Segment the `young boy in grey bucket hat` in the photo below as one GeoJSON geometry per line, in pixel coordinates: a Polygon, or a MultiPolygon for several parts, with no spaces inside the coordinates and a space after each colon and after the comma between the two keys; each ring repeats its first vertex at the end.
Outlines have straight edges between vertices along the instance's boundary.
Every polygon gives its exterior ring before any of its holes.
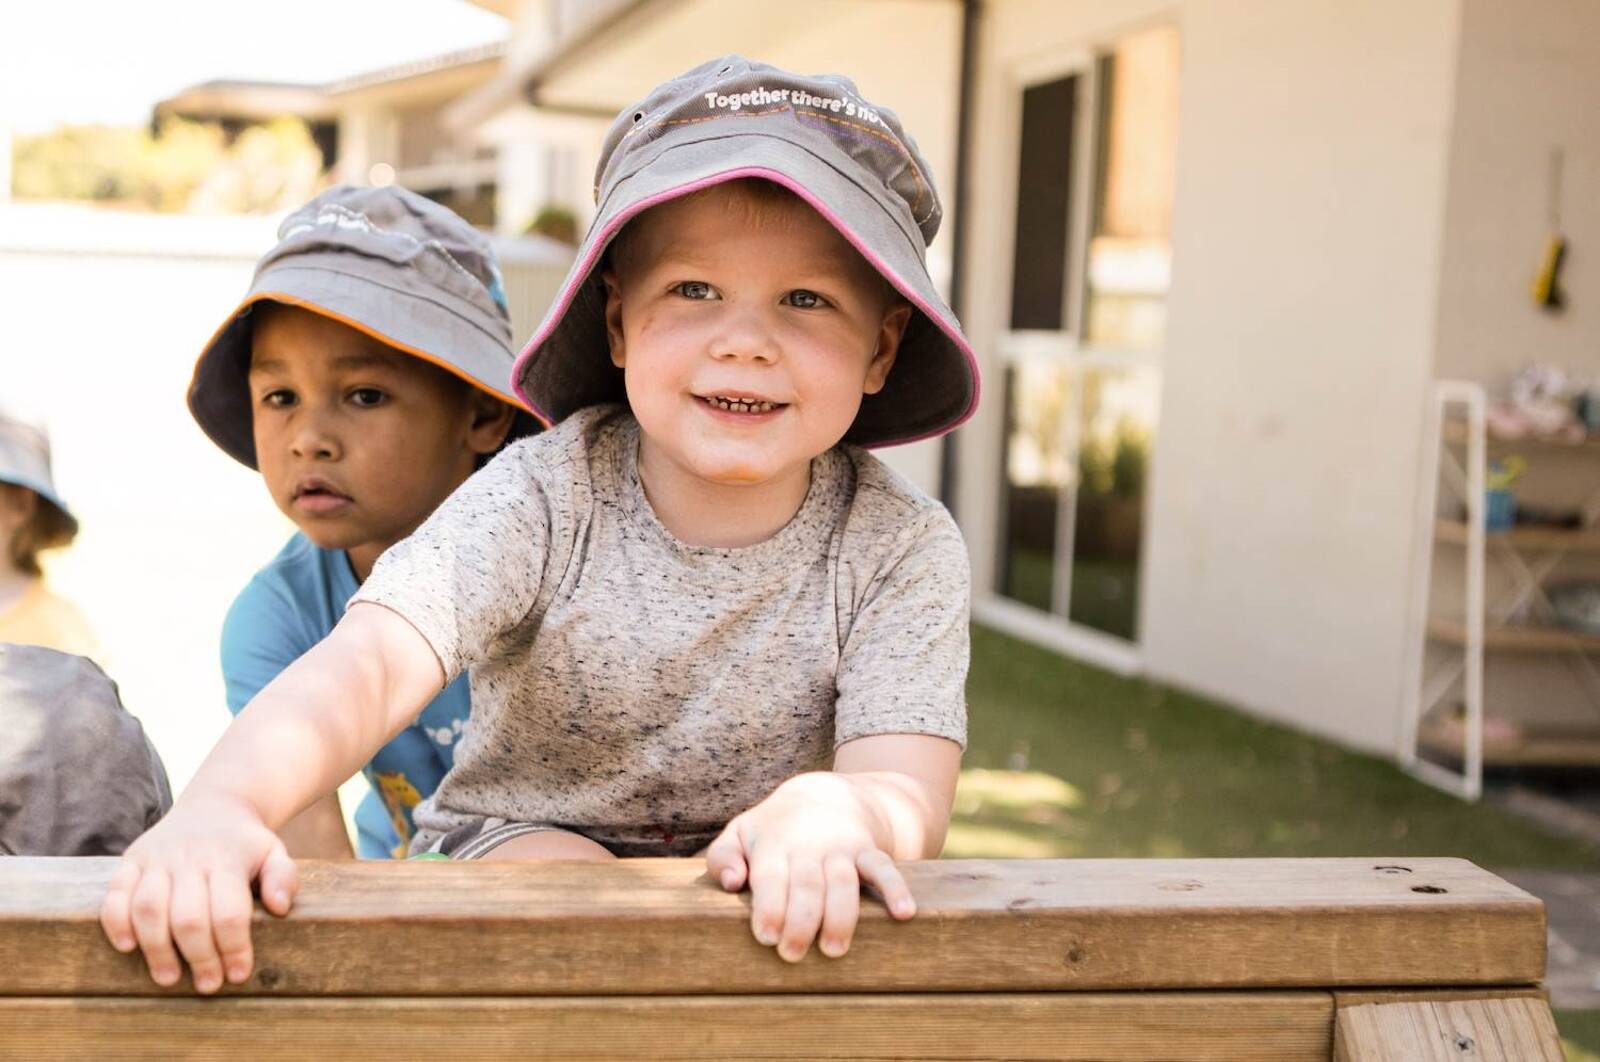
{"type": "MultiPolygon", "coordinates": [[[[238,595],[222,627],[221,652],[228,708],[236,714],[287,665],[327,635],[381,551],[408,534],[506,438],[527,433],[535,423],[509,394],[510,325],[498,267],[487,239],[451,211],[401,187],[340,187],[317,196],[282,222],[278,243],[259,262],[249,292],[203,351],[196,368],[188,403],[202,429],[229,455],[260,472],[275,502],[300,530],[238,595]]],[[[356,809],[359,852],[369,859],[403,855],[412,835],[411,809],[432,792],[449,767],[470,711],[469,683],[462,677],[443,690],[361,768],[373,789],[356,809]]],[[[337,795],[330,793],[281,832],[296,856],[350,855],[337,795]]]]}
{"type": "Polygon", "coordinates": [[[116,948],[142,947],[156,981],[175,983],[187,958],[202,992],[249,975],[248,886],[256,878],[269,911],[286,912],[298,882],[271,831],[363,759],[374,735],[399,729],[441,684],[470,666],[475,710],[451,772],[417,812],[414,849],[463,858],[588,858],[704,854],[711,877],[729,891],[750,885],[753,935],[794,962],[815,942],[830,957],[848,949],[864,883],[875,887],[895,918],[911,917],[916,906],[894,861],[935,856],[943,843],[965,731],[968,581],[966,549],[949,514],[862,449],[946,432],[972,413],[979,387],[970,347],[928,277],[923,256],[940,216],[926,164],[892,112],[864,101],[845,78],[799,76],[732,56],[691,70],[618,117],[600,158],[596,220],[555,303],[516,365],[518,391],[559,426],[508,448],[381,560],[332,634],[262,693],[215,749],[171,815],[129,851],[106,896],[101,922],[116,948]],[[213,907],[176,897],[204,874],[213,907]],[[254,777],[263,758],[285,765],[274,787],[254,777]],[[228,854],[199,865],[196,846],[228,854]],[[134,905],[161,912],[134,925],[134,905]]]}

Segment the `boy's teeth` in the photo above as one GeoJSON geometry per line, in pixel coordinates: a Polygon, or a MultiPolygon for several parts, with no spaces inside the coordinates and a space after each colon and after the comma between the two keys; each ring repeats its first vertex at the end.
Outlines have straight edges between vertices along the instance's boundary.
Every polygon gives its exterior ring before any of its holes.
{"type": "Polygon", "coordinates": [[[772,410],[778,404],[767,401],[758,401],[711,396],[706,400],[711,404],[723,410],[742,413],[760,412],[764,413],[772,410]]]}

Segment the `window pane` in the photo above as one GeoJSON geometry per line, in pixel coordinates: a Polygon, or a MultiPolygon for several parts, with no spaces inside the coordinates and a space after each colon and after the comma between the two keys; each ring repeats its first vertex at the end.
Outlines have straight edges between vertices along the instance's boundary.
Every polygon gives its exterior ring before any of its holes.
{"type": "Polygon", "coordinates": [[[1052,609],[1056,576],[1059,520],[1063,491],[1070,486],[1071,466],[1064,429],[1071,395],[1069,372],[1057,364],[1044,362],[1020,362],[1008,368],[1005,387],[1007,417],[1004,480],[1004,536],[1002,544],[1001,594],[1047,612],[1052,609]]]}
{"type": "Polygon", "coordinates": [[[1073,147],[1074,113],[1078,78],[1074,76],[1028,88],[1024,90],[1012,288],[1011,328],[1057,330],[1063,328],[1073,147]]]}
{"type": "Polygon", "coordinates": [[[1159,349],[1163,341],[1171,265],[1170,231],[1175,175],[1178,104],[1179,40],[1176,28],[1160,27],[1123,40],[1100,64],[1102,146],[1095,230],[1088,249],[1085,339],[1093,346],[1141,350],[1159,349]]]}
{"type": "Polygon", "coordinates": [[[1151,367],[1129,369],[1102,369],[1085,372],[1082,382],[1082,428],[1078,456],[1079,481],[1076,496],[1069,618],[1074,622],[1132,641],[1136,636],[1142,517],[1148,466],[1157,418],[1159,372],[1151,367]]]}

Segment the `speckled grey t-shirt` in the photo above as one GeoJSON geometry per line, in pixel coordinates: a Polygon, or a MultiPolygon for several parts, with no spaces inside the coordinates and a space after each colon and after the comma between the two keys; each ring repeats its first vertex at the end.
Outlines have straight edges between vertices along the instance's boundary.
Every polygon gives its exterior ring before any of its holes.
{"type": "Polygon", "coordinates": [[[624,855],[685,855],[704,847],[733,818],[795,773],[829,768],[835,746],[863,736],[896,733],[937,735],[964,744],[969,578],[966,550],[948,513],[861,449],[839,446],[813,461],[810,491],[795,517],[771,539],[742,549],[691,547],[675,539],[656,518],[637,476],[638,425],[625,408],[585,409],[543,435],[515,443],[458,489],[414,535],[386,551],[354,600],[381,604],[408,619],[432,646],[448,677],[471,668],[472,713],[448,775],[416,812],[413,851],[424,850],[451,830],[484,816],[548,824],[580,832],[624,855]]]}

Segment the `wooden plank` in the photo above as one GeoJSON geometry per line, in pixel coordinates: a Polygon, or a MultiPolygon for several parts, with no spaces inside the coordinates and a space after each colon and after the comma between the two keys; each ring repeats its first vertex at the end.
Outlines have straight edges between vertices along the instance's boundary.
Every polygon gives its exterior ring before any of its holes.
{"type": "MultiPolygon", "coordinates": [[[[1546,436],[1528,435],[1516,438],[1511,438],[1487,434],[1486,439],[1489,444],[1498,449],[1520,448],[1525,449],[1545,449],[1578,453],[1600,449],[1600,435],[1590,435],[1575,439],[1562,436],[1546,436]]],[[[1470,431],[1465,421],[1458,419],[1449,419],[1444,422],[1442,436],[1445,441],[1454,444],[1466,444],[1470,431]]]]}
{"type": "MultiPolygon", "coordinates": [[[[1589,653],[1600,652],[1600,636],[1553,627],[1521,626],[1487,627],[1484,632],[1484,645],[1487,650],[1534,653],[1589,653]]],[[[1434,640],[1457,646],[1466,645],[1466,628],[1461,622],[1436,619],[1428,623],[1428,636],[1434,640]]]]}
{"type": "MultiPolygon", "coordinates": [[[[748,894],[727,895],[703,877],[703,862],[685,859],[579,863],[303,863],[303,891],[292,915],[281,920],[256,912],[257,969],[251,981],[226,991],[278,995],[573,995],[816,992],[1018,991],[1532,983],[1542,978],[1545,956],[1544,908],[1538,899],[1462,859],[1376,859],[929,861],[903,867],[922,908],[911,922],[893,923],[877,903],[866,904],[851,955],[835,962],[816,955],[789,966],[748,932],[748,894]]],[[[0,859],[0,995],[185,994],[187,984],[161,990],[149,980],[138,957],[114,953],[98,928],[98,911],[113,859],[0,859]]]]}
{"type": "Polygon", "coordinates": [[[1335,1005],[1340,1008],[1371,1004],[1411,1003],[1474,999],[1501,999],[1522,998],[1549,1002],[1549,991],[1543,984],[1526,986],[1482,988],[1447,986],[1424,989],[1395,989],[1389,988],[1336,990],[1332,994],[1335,1005]]]}
{"type": "MultiPolygon", "coordinates": [[[[1530,766],[1553,767],[1592,766],[1600,764],[1600,728],[1593,726],[1530,727],[1519,724],[1514,732],[1485,732],[1482,749],[1484,764],[1494,766],[1530,766]]],[[[1460,764],[1465,750],[1465,729],[1460,721],[1447,715],[1423,720],[1418,729],[1418,747],[1442,761],[1460,764]]]]}
{"type": "Polygon", "coordinates": [[[989,995],[811,995],[720,997],[614,997],[426,999],[241,999],[0,998],[0,1055],[20,1058],[231,1059],[276,1056],[289,1043],[298,1057],[392,1061],[398,1057],[535,1058],[1104,1059],[1182,1059],[1209,1062],[1327,1062],[1332,1046],[1333,1001],[1327,992],[989,995]]]}
{"type": "MultiPolygon", "coordinates": [[[[1565,550],[1575,552],[1600,552],[1600,532],[1589,528],[1568,528],[1539,525],[1517,525],[1505,531],[1491,531],[1485,534],[1490,545],[1499,542],[1521,549],[1534,550],[1565,550]]],[[[1465,545],[1468,537],[1468,527],[1463,521],[1441,519],[1436,522],[1435,540],[1446,544],[1465,545]]]]}
{"type": "Polygon", "coordinates": [[[1335,1023],[1335,1062],[1382,1062],[1398,1059],[1432,1062],[1562,1062],[1563,1052],[1550,1008],[1543,1000],[1522,998],[1369,1004],[1339,1008],[1335,1023]]]}

